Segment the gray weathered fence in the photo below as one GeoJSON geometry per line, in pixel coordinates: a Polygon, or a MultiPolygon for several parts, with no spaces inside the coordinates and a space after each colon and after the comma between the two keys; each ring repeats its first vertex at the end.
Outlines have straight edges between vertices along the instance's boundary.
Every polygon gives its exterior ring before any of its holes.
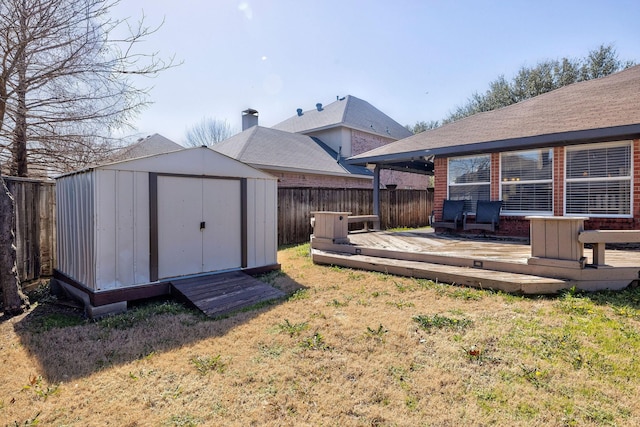
{"type": "MultiPolygon", "coordinates": [[[[350,212],[354,215],[373,214],[373,189],[300,188],[279,188],[278,193],[278,239],[279,245],[300,243],[308,241],[312,230],[310,226],[310,211],[343,211],[350,212]]],[[[433,192],[429,190],[380,190],[380,201],[381,229],[400,227],[416,227],[428,225],[428,218],[433,208],[433,192]]]]}
{"type": "MultiPolygon", "coordinates": [[[[11,177],[4,177],[7,186],[14,197],[16,208],[16,232],[17,266],[20,280],[25,282],[52,275],[55,263],[55,184],[51,182],[32,179],[11,177]]],[[[0,220],[5,221],[10,219],[1,218],[0,220]]]]}

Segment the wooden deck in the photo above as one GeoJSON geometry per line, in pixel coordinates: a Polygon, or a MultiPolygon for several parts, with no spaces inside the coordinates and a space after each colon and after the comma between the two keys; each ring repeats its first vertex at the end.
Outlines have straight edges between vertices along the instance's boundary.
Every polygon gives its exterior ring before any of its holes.
{"type": "Polygon", "coordinates": [[[440,281],[440,282],[529,294],[555,293],[559,290],[574,287],[585,290],[622,289],[640,278],[640,250],[607,250],[607,266],[592,266],[593,254],[591,249],[583,250],[588,263],[582,268],[568,268],[564,265],[538,265],[529,262],[532,249],[526,241],[500,240],[490,238],[463,238],[458,236],[433,233],[432,228],[398,232],[379,232],[349,233],[349,244],[331,244],[322,239],[312,240],[312,255],[315,263],[331,264],[440,281]]]}
{"type": "Polygon", "coordinates": [[[240,271],[233,271],[224,273],[205,275],[173,280],[171,281],[172,293],[185,300],[199,309],[209,317],[215,317],[227,314],[263,302],[283,297],[285,293],[240,271]]]}

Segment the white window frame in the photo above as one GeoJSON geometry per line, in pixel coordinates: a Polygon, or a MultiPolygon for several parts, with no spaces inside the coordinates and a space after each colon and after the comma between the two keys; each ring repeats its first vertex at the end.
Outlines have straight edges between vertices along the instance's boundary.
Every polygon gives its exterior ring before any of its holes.
{"type": "MultiPolygon", "coordinates": [[[[447,198],[451,198],[450,190],[453,185],[455,187],[460,186],[460,187],[467,186],[481,186],[486,185],[489,190],[489,196],[490,198],[491,186],[491,154],[481,154],[477,155],[452,157],[447,158],[447,198]],[[466,183],[451,183],[451,162],[460,160],[478,158],[482,158],[487,157],[489,166],[488,181],[481,181],[466,183]]],[[[467,211],[474,212],[475,208],[475,204],[473,204],[473,211],[470,209],[464,209],[467,211]]],[[[474,199],[464,199],[467,200],[476,200],[474,199]]]]}
{"type": "Polygon", "coordinates": [[[542,210],[512,211],[507,209],[503,202],[503,213],[515,216],[538,215],[553,215],[554,193],[554,169],[553,165],[554,159],[554,154],[553,149],[549,147],[537,149],[512,151],[500,153],[500,196],[503,200],[503,187],[522,184],[551,184],[551,210],[542,210]],[[503,181],[503,156],[521,153],[535,152],[539,153],[543,151],[550,151],[551,155],[551,177],[547,179],[525,180],[507,181],[503,181]]]}
{"type": "Polygon", "coordinates": [[[631,140],[619,141],[606,143],[590,144],[584,144],[565,147],[564,172],[564,203],[563,212],[565,216],[585,216],[597,218],[633,218],[634,191],[633,187],[634,165],[634,148],[631,140]],[[612,214],[608,213],[604,214],[582,213],[567,213],[567,202],[568,198],[567,189],[567,184],[571,182],[587,182],[585,181],[600,182],[628,182],[630,188],[628,214],[612,214]],[[629,147],[629,172],[628,176],[608,177],[600,177],[591,179],[585,178],[568,178],[568,162],[569,154],[574,151],[586,150],[603,148],[624,147],[629,147]]]}

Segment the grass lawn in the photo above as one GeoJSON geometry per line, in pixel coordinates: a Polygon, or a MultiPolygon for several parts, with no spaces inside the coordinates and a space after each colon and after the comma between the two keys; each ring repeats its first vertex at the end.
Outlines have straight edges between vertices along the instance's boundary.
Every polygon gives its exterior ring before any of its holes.
{"type": "Polygon", "coordinates": [[[308,244],[279,250],[280,271],[262,278],[287,292],[289,298],[214,321],[174,302],[151,302],[133,307],[128,313],[93,322],[85,320],[74,310],[43,296],[28,313],[0,322],[0,425],[93,426],[215,426],[227,425],[392,426],[581,426],[640,425],[640,290],[632,289],[617,293],[578,294],[571,291],[556,297],[529,298],[447,285],[429,281],[311,264],[308,244]]]}

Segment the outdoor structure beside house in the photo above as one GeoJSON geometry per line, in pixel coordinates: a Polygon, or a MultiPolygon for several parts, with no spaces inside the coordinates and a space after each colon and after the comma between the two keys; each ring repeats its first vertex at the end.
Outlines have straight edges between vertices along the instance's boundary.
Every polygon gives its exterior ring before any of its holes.
{"type": "Polygon", "coordinates": [[[436,216],[441,213],[444,199],[466,200],[466,212],[473,214],[476,200],[502,200],[501,224],[497,234],[512,236],[529,236],[530,223],[526,216],[586,217],[584,229],[640,229],[640,65],[609,76],[570,85],[501,109],[477,114],[460,120],[351,157],[348,161],[355,165],[375,165],[381,169],[403,167],[417,171],[432,170],[435,176],[434,204],[436,216]]]}
{"type": "Polygon", "coordinates": [[[276,178],[205,147],[198,147],[99,166],[57,177],[57,266],[53,277],[71,293],[84,299],[89,311],[115,311],[126,308],[126,301],[170,293],[169,279],[178,277],[230,270],[263,271],[280,268],[277,262],[277,188],[276,178]]]}

